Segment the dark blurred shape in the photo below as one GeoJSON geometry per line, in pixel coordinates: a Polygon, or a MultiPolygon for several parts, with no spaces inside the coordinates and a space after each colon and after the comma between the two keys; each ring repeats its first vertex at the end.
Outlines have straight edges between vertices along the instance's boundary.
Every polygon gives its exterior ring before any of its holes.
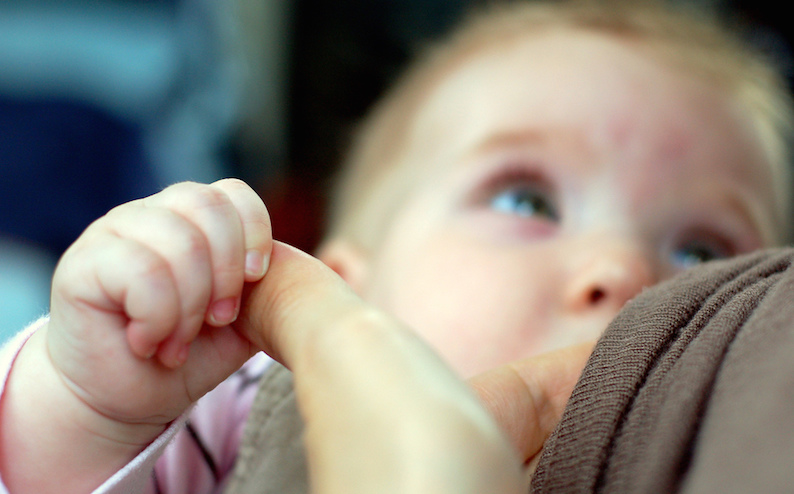
{"type": "Polygon", "coordinates": [[[0,161],[3,165],[3,179],[0,183],[0,195],[5,213],[0,216],[0,231],[11,236],[25,239],[49,248],[55,255],[65,249],[90,222],[122,201],[135,199],[156,189],[157,183],[144,152],[138,127],[110,116],[97,108],[73,101],[38,101],[12,100],[0,97],[0,161]]]}
{"type": "MultiPolygon", "coordinates": [[[[212,181],[231,173],[226,154],[230,135],[239,121],[242,88],[245,75],[233,0],[5,0],[0,3],[0,260],[0,296],[15,291],[22,293],[27,278],[17,270],[11,270],[15,257],[28,265],[38,258],[51,273],[52,262],[90,223],[116,205],[153,193],[178,180],[212,181]]],[[[6,314],[0,312],[0,334],[20,328],[3,328],[6,314]]]]}
{"type": "Polygon", "coordinates": [[[356,125],[364,113],[391,83],[408,62],[425,43],[447,30],[465,10],[488,0],[343,0],[339,1],[315,0],[296,0],[294,4],[289,99],[289,140],[286,176],[281,189],[267,194],[276,237],[311,251],[321,239],[329,184],[356,125]]]}
{"type": "MultiPolygon", "coordinates": [[[[35,258],[56,258],[89,222],[117,204],[154,192],[176,180],[210,181],[225,175],[236,175],[250,182],[263,195],[273,216],[274,236],[311,252],[321,239],[327,189],[351,134],[362,115],[428,41],[439,37],[469,9],[491,1],[481,0],[0,0],[0,256],[8,260],[27,244],[35,258]],[[14,245],[3,250],[5,239],[14,245]]],[[[752,25],[746,36],[777,59],[792,81],[791,27],[779,3],[766,0],[669,0],[713,7],[752,25]]],[[[0,284],[11,276],[1,271],[0,284]]]]}

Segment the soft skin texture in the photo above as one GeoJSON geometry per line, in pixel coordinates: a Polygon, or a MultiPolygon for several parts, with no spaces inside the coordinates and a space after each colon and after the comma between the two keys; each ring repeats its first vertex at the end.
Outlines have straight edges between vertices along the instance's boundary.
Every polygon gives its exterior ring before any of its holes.
{"type": "MultiPolygon", "coordinates": [[[[54,279],[51,320],[19,352],[0,404],[0,472],[11,492],[86,492],[119,469],[197,399],[235,370],[260,346],[291,366],[308,424],[311,468],[328,492],[379,491],[382,486],[401,486],[405,492],[459,492],[461,481],[475,492],[518,492],[523,489],[519,461],[531,458],[553,423],[574,378],[545,387],[535,384],[555,371],[500,369],[474,387],[521,451],[519,457],[468,388],[458,380],[518,359],[597,337],[622,305],[643,288],[702,260],[730,256],[775,243],[770,170],[743,111],[716,87],[661,63],[623,41],[586,33],[551,32],[487,50],[464,62],[433,90],[418,118],[401,166],[413,185],[389,222],[386,235],[372,252],[355,251],[340,238],[329,243],[321,258],[354,288],[363,301],[318,261],[280,246],[273,270],[241,300],[244,283],[262,279],[272,244],[266,208],[248,186],[232,179],[211,185],[179,184],[154,196],[119,207],[92,225],[62,259],[54,279]],[[447,473],[427,466],[453,452],[447,473]],[[359,459],[370,459],[367,482],[359,483],[359,459]],[[529,430],[504,417],[528,417],[529,430]],[[241,306],[243,318],[230,327],[241,306]]],[[[552,367],[574,377],[582,361],[561,359],[552,367]]]]}
{"type": "Polygon", "coordinates": [[[128,462],[193,403],[239,368],[256,350],[249,341],[228,325],[236,318],[244,281],[259,281],[266,271],[272,243],[269,219],[264,204],[252,189],[238,180],[224,180],[211,185],[184,183],[169,187],[159,194],[119,206],[92,224],[66,252],[54,274],[50,321],[32,336],[20,352],[11,371],[0,407],[0,473],[10,492],[89,492],[128,462]]]}
{"type": "Polygon", "coordinates": [[[314,493],[365,493],[378,492],[442,494],[527,492],[520,465],[536,456],[557,420],[590,350],[589,344],[529,359],[487,372],[469,383],[475,392],[456,376],[414,332],[356,297],[346,284],[318,260],[276,242],[268,275],[251,289],[237,325],[253,341],[293,369],[300,408],[307,425],[305,438],[314,493]]]}
{"type": "Polygon", "coordinates": [[[245,362],[256,348],[263,348],[293,369],[302,409],[307,421],[309,457],[318,492],[371,492],[387,485],[399,492],[519,492],[525,488],[521,465],[538,453],[560,412],[589,351],[588,346],[498,369],[473,382],[475,393],[411,330],[360,299],[339,276],[318,260],[282,244],[273,244],[265,206],[249,187],[234,179],[208,185],[181,183],[153,196],[118,207],[90,226],[62,259],[53,282],[52,316],[25,342],[14,361],[0,403],[0,475],[9,492],[90,492],[135,457],[192,404],[245,362]],[[443,456],[445,469],[432,464],[443,456]]]}
{"type": "Polygon", "coordinates": [[[586,32],[554,31],[486,50],[460,65],[432,91],[417,119],[402,164],[406,173],[413,173],[410,190],[390,219],[386,235],[372,252],[358,252],[340,240],[330,242],[324,259],[353,284],[365,299],[399,318],[427,339],[457,371],[468,377],[506,362],[597,337],[624,303],[642,289],[699,261],[747,252],[776,242],[771,171],[742,108],[712,84],[660,62],[626,41],[586,32]]]}

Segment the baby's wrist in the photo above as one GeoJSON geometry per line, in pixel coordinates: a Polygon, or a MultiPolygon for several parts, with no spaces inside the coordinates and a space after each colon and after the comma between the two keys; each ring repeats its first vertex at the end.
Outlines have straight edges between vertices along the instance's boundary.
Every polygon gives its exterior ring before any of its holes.
{"type": "MultiPolygon", "coordinates": [[[[38,472],[52,470],[52,478],[69,485],[79,491],[89,487],[94,488],[130,461],[160,434],[165,430],[167,424],[128,423],[102,414],[77,396],[57,371],[49,358],[46,347],[46,327],[30,336],[18,354],[7,383],[2,402],[2,451],[13,452],[15,466],[3,465],[3,476],[6,481],[8,475],[21,474],[23,478],[31,478],[18,468],[24,464],[35,465],[38,472]]],[[[74,491],[70,487],[61,492],[74,491]]]]}

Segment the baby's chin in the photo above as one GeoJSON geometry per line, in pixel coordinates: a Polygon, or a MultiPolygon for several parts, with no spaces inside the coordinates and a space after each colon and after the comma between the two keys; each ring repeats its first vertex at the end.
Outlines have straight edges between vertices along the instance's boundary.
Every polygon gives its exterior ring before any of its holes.
{"type": "Polygon", "coordinates": [[[542,342],[537,345],[527,349],[520,354],[514,353],[507,355],[484,355],[480,352],[472,352],[468,358],[449,359],[447,363],[458,375],[465,379],[469,379],[488,371],[522,360],[557,352],[562,352],[582,346],[594,346],[606,328],[608,324],[600,324],[599,329],[583,332],[571,333],[564,337],[542,342]]]}

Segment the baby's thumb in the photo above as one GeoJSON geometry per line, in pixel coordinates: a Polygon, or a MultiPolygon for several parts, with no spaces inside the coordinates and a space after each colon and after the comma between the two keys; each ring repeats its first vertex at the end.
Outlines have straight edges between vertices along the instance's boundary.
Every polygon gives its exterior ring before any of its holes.
{"type": "Polygon", "coordinates": [[[522,360],[488,371],[469,380],[469,384],[506,434],[524,462],[532,460],[541,450],[545,441],[558,423],[566,403],[593,348],[592,342],[570,347],[522,360]]]}

